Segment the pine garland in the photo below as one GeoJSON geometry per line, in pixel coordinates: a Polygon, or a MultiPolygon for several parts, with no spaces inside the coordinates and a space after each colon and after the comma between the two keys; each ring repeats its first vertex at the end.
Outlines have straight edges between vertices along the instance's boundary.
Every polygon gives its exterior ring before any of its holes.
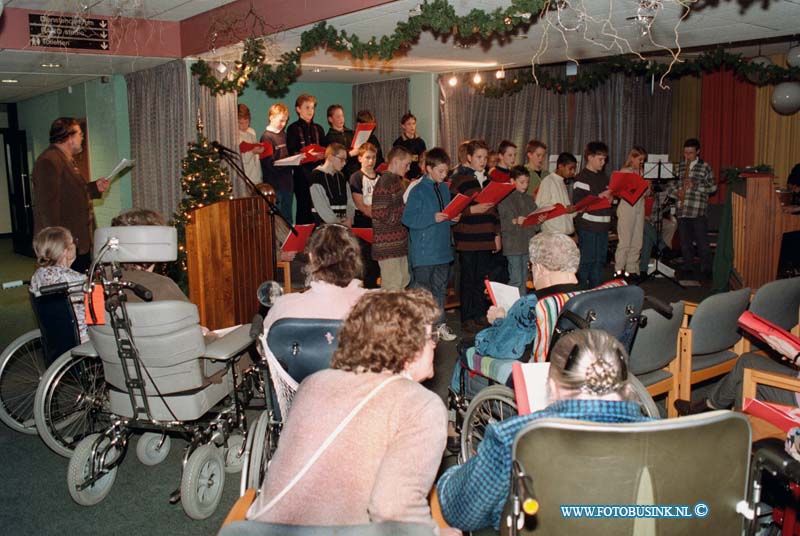
{"type": "MultiPolygon", "coordinates": [[[[447,0],[427,0],[419,6],[419,13],[397,23],[393,34],[363,41],[356,35],[334,28],[323,21],[301,34],[301,44],[294,51],[283,53],[275,65],[264,64],[265,46],[262,38],[246,39],[242,57],[222,80],[218,79],[211,65],[201,59],[190,68],[201,84],[216,94],[236,92],[240,95],[251,81],[271,98],[283,98],[301,73],[301,55],[321,48],[340,53],[349,53],[355,60],[363,58],[389,60],[398,52],[413,47],[424,30],[444,39],[448,37],[461,44],[489,43],[494,38],[501,40],[513,37],[513,33],[534,24],[546,4],[545,0],[512,0],[510,7],[487,12],[475,8],[460,18],[447,0]]],[[[692,60],[684,59],[672,67],[669,78],[698,75],[722,69],[731,69],[742,78],[758,85],[773,85],[781,82],[800,79],[800,68],[784,68],[773,65],[766,66],[751,63],[739,54],[730,54],[718,48],[692,60]]],[[[594,64],[595,68],[572,79],[537,73],[538,85],[560,93],[589,91],[606,81],[614,73],[621,72],[643,76],[661,77],[667,70],[667,65],[625,56],[615,56],[594,64]]],[[[511,79],[479,87],[485,96],[497,98],[519,92],[525,84],[537,83],[530,69],[511,79]]]]}

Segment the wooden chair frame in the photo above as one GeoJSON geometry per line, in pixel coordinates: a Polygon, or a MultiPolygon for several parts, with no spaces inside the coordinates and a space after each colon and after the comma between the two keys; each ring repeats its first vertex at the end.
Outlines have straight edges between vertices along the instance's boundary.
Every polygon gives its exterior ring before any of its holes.
{"type": "MultiPolygon", "coordinates": [[[[698,305],[697,303],[684,301],[684,316],[678,339],[679,371],[679,398],[686,400],[691,400],[691,388],[693,384],[726,374],[735,366],[736,360],[732,359],[702,370],[692,371],[692,340],[693,334],[689,324],[690,317],[694,315],[698,305]]],[[[741,336],[731,349],[738,356],[745,352],[747,341],[741,336]]]]}

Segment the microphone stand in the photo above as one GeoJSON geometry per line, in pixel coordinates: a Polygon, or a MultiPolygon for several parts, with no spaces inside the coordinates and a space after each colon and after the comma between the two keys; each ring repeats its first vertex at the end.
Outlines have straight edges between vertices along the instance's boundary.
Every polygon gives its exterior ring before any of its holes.
{"type": "Polygon", "coordinates": [[[685,287],[676,278],[668,275],[662,271],[659,267],[660,260],[662,256],[660,248],[658,247],[659,241],[663,240],[662,236],[663,220],[662,214],[661,199],[659,195],[663,190],[661,184],[671,180],[675,179],[675,174],[670,170],[668,170],[663,162],[659,161],[655,163],[657,176],[649,180],[653,183],[654,203],[651,214],[655,212],[658,216],[655,223],[656,235],[655,245],[656,249],[653,257],[655,260],[655,268],[653,272],[647,274],[643,282],[655,277],[660,276],[672,282],[684,290],[685,287]],[[671,176],[662,177],[662,171],[666,171],[671,176]]]}
{"type": "Polygon", "coordinates": [[[231,151],[220,145],[215,146],[221,160],[225,162],[235,171],[237,176],[247,184],[251,191],[255,192],[268,205],[271,222],[270,238],[272,253],[272,258],[273,278],[277,272],[277,265],[278,259],[275,244],[275,229],[274,220],[276,215],[283,221],[294,235],[298,235],[298,231],[289,221],[277,205],[270,200],[266,193],[262,192],[247,175],[244,170],[241,154],[231,151]]]}

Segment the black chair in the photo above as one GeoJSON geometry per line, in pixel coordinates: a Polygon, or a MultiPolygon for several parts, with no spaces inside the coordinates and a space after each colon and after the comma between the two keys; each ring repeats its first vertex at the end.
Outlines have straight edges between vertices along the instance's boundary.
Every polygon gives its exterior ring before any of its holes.
{"type": "Polygon", "coordinates": [[[267,336],[267,344],[275,356],[292,378],[298,383],[311,374],[329,367],[331,358],[338,345],[338,333],[342,324],[341,320],[294,318],[284,318],[275,322],[269,329],[267,336]]]}
{"type": "Polygon", "coordinates": [[[80,339],[77,320],[68,294],[60,293],[37,296],[30,292],[30,299],[32,308],[41,332],[40,336],[45,356],[45,362],[48,367],[62,354],[80,344],[80,339]]]}

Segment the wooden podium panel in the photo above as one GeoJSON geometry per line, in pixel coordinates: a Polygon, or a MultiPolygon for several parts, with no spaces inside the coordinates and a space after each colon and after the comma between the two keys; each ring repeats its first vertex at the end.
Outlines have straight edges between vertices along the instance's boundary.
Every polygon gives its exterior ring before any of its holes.
{"type": "Polygon", "coordinates": [[[743,194],[732,192],[732,204],[734,267],[741,277],[743,286],[750,287],[754,290],[767,283],[776,279],[777,275],[781,244],[784,233],[800,230],[800,216],[783,213],[781,202],[773,184],[773,175],[749,175],[741,175],[745,180],[745,190],[743,194]]]}
{"type": "Polygon", "coordinates": [[[196,210],[192,214],[192,223],[186,226],[187,261],[189,276],[190,299],[199,309],[201,325],[214,329],[250,322],[258,309],[257,290],[262,281],[273,279],[272,232],[268,209],[263,200],[257,197],[224,200],[196,210]]]}

